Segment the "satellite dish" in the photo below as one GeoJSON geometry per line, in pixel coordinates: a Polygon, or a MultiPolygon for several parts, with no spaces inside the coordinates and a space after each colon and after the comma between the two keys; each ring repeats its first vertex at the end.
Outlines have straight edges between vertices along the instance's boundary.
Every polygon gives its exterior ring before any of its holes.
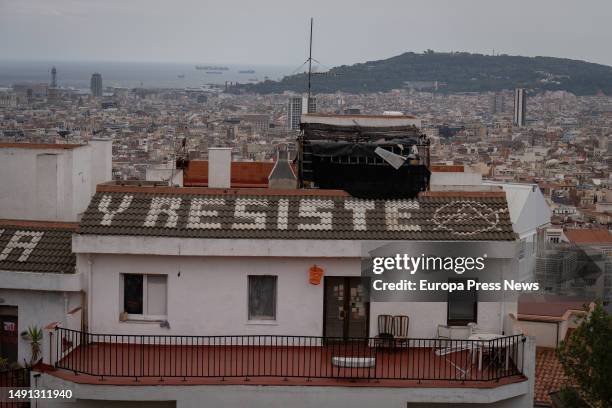
{"type": "Polygon", "coordinates": [[[377,147],[374,152],[393,167],[397,170],[404,164],[407,158],[389,151],[381,148],[377,147]]]}

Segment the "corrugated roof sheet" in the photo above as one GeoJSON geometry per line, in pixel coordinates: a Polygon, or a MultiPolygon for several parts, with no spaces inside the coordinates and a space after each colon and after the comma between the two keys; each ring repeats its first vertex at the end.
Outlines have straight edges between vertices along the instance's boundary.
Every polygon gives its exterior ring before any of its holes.
{"type": "Polygon", "coordinates": [[[300,195],[296,189],[292,194],[243,194],[239,191],[229,189],[227,195],[214,189],[209,195],[201,188],[198,194],[188,189],[170,190],[166,193],[124,188],[120,191],[97,191],[80,223],[79,234],[162,236],[204,238],[240,238],[374,240],[434,240],[506,241],[515,239],[504,196],[490,196],[425,196],[415,200],[366,200],[340,195],[312,195],[314,191],[307,191],[309,195],[300,195]]]}
{"type": "Polygon", "coordinates": [[[75,269],[76,259],[72,251],[72,234],[79,225],[75,223],[66,223],[8,220],[0,220],[0,270],[37,272],[46,273],[74,273],[75,269]]]}

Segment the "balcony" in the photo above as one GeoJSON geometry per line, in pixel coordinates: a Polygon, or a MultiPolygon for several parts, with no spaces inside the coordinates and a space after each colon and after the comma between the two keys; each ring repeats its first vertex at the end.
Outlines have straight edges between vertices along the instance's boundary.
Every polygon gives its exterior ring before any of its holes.
{"type": "Polygon", "coordinates": [[[68,380],[81,383],[126,384],[134,385],[143,384],[241,384],[264,385],[332,385],[406,387],[416,386],[489,388],[526,380],[523,371],[524,338],[521,334],[488,341],[473,340],[425,339],[341,338],[298,336],[255,335],[239,336],[185,336],[93,334],[57,327],[50,338],[50,361],[54,368],[48,373],[68,380]]]}

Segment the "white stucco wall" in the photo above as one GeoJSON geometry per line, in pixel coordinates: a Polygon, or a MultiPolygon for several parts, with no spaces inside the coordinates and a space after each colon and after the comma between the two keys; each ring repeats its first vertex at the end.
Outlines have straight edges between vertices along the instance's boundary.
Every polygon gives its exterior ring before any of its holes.
{"type": "Polygon", "coordinates": [[[167,168],[167,166],[163,166],[159,167],[150,167],[146,169],[145,177],[146,181],[150,181],[163,182],[168,183],[174,186],[183,186],[183,170],[181,169],[167,168]],[[172,180],[170,183],[170,178],[172,180]]]}
{"type": "Polygon", "coordinates": [[[326,276],[358,276],[360,269],[359,259],[255,258],[213,257],[132,256],[128,255],[94,255],[92,259],[92,280],[90,332],[97,333],[129,334],[202,335],[273,334],[322,336],[323,331],[323,285],[310,285],[308,269],[314,264],[324,268],[326,276]],[[122,273],[139,273],[166,274],[168,290],[167,296],[169,329],[160,328],[159,323],[119,322],[119,315],[122,310],[120,285],[122,273]],[[248,320],[247,293],[247,275],[277,275],[277,321],[252,322],[248,320]]]}
{"type": "Polygon", "coordinates": [[[470,190],[474,191],[477,187],[482,185],[482,176],[480,173],[460,172],[431,172],[430,187],[432,191],[443,191],[447,189],[453,189],[456,191],[462,187],[469,187],[470,190]]]}
{"type": "Polygon", "coordinates": [[[17,219],[38,219],[42,217],[54,220],[68,220],[72,209],[70,203],[60,206],[59,198],[68,194],[65,183],[63,162],[71,161],[71,151],[58,149],[43,149],[1,148],[0,153],[0,218],[17,219]],[[47,173],[49,167],[42,162],[49,162],[52,156],[47,156],[37,163],[37,157],[42,154],[49,155],[57,155],[57,173],[55,177],[47,173]]]}
{"type": "Polygon", "coordinates": [[[92,191],[95,191],[96,185],[105,182],[112,180],[112,139],[93,138],[88,144],[92,147],[91,156],[92,154],[91,169],[91,185],[92,191]]]}
{"type": "Polygon", "coordinates": [[[73,208],[74,220],[79,220],[79,214],[84,212],[88,205],[91,198],[95,192],[95,186],[93,185],[92,168],[95,162],[101,158],[96,158],[91,146],[85,149],[81,148],[75,149],[73,153],[72,166],[70,173],[72,178],[71,183],[71,207],[73,208]]]}
{"type": "MultiPolygon", "coordinates": [[[[308,269],[314,264],[323,268],[326,276],[360,276],[360,258],[246,257],[107,255],[98,254],[89,256],[80,254],[77,259],[79,271],[88,271],[91,258],[90,333],[190,335],[215,335],[270,334],[323,336],[323,313],[324,285],[311,285],[308,281],[308,269]],[[162,274],[167,275],[167,290],[168,318],[171,328],[160,328],[157,322],[120,322],[119,317],[122,310],[121,277],[122,273],[162,274]],[[248,320],[247,288],[248,280],[247,275],[277,275],[277,321],[253,322],[248,320]]],[[[407,314],[410,319],[409,337],[431,338],[436,336],[438,324],[447,324],[447,307],[445,302],[371,302],[370,307],[370,337],[378,334],[376,317],[380,314],[407,314]]],[[[516,303],[508,303],[502,308],[501,302],[481,302],[478,307],[478,325],[484,329],[502,333],[504,316],[516,312],[516,303]]]]}
{"type": "MultiPolygon", "coordinates": [[[[402,314],[410,317],[408,336],[415,338],[436,338],[438,324],[446,325],[447,319],[447,302],[372,302],[370,306],[370,333],[374,335],[378,333],[376,316],[380,314],[388,314],[395,315],[402,314]]],[[[478,302],[477,321],[478,328],[491,333],[502,333],[511,334],[504,325],[507,314],[516,312],[516,305],[509,301],[502,308],[502,302],[478,302]]],[[[467,334],[467,329],[456,328],[454,331],[458,339],[467,334]]]]}
{"type": "Polygon", "coordinates": [[[0,148],[0,218],[57,221],[77,221],[80,214],[86,209],[98,183],[111,180],[112,157],[109,153],[112,141],[92,141],[92,144],[69,149],[53,148],[0,148]]]}
{"type": "Polygon", "coordinates": [[[564,339],[565,332],[567,331],[567,323],[559,322],[559,324],[552,322],[539,322],[520,320],[518,324],[522,328],[525,335],[534,336],[536,339],[537,346],[541,347],[556,348],[559,342],[564,339]]]}
{"type": "MultiPolygon", "coordinates": [[[[81,305],[81,294],[78,292],[62,292],[35,290],[26,290],[0,289],[0,306],[17,306],[18,310],[18,335],[32,325],[41,328],[53,322],[64,322],[66,318],[66,312],[81,305]]],[[[19,336],[18,339],[18,362],[23,365],[24,361],[29,361],[30,357],[30,347],[28,342],[19,336]]]]}

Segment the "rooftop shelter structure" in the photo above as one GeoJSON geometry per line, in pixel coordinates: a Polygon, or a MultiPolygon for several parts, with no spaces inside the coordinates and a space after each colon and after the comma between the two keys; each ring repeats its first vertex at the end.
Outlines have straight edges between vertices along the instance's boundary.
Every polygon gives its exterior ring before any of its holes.
{"type": "Polygon", "coordinates": [[[341,189],[356,197],[385,198],[415,198],[419,192],[428,190],[430,173],[429,168],[429,142],[417,127],[419,120],[411,116],[388,116],[305,114],[301,120],[301,133],[298,139],[298,186],[304,188],[341,189]]]}

